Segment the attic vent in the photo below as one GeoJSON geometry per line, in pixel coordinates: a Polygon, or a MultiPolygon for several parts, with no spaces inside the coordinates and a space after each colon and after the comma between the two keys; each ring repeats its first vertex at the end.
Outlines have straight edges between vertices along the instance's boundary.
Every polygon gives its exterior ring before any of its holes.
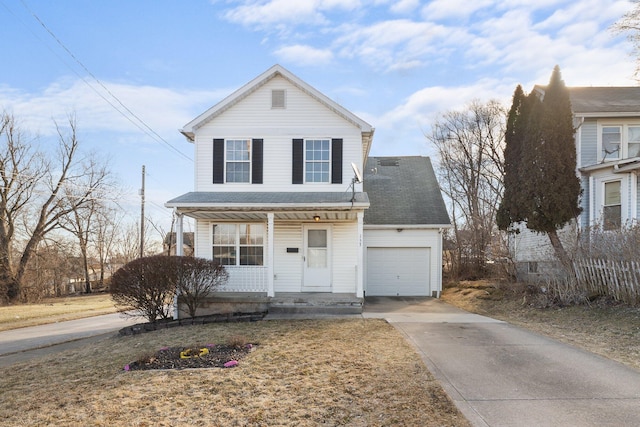
{"type": "Polygon", "coordinates": [[[276,89],[272,90],[272,108],[284,109],[285,107],[285,94],[286,94],[284,89],[276,89]]]}
{"type": "Polygon", "coordinates": [[[397,158],[385,158],[383,159],[379,159],[378,161],[378,165],[381,166],[399,166],[399,159],[397,158]]]}

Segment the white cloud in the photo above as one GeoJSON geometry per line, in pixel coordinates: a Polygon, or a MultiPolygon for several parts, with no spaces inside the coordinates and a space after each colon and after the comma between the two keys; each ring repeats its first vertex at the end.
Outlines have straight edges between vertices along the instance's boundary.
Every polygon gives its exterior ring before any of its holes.
{"type": "Polygon", "coordinates": [[[297,45],[285,46],[273,52],[282,60],[291,63],[308,66],[311,65],[321,65],[330,63],[333,58],[333,53],[327,49],[317,49],[311,46],[296,44],[297,45]]]}
{"type": "MultiPolygon", "coordinates": [[[[44,135],[50,135],[55,131],[52,119],[64,124],[69,113],[77,117],[79,129],[85,132],[98,132],[145,133],[116,111],[121,111],[128,117],[137,122],[119,101],[159,134],[171,139],[178,135],[176,128],[184,124],[231,92],[230,88],[217,91],[178,91],[170,89],[150,86],[139,86],[121,83],[102,82],[117,99],[115,99],[96,83],[91,83],[96,91],[80,80],[59,80],[38,93],[30,93],[6,87],[0,87],[0,105],[12,112],[27,127],[44,135]]],[[[138,123],[141,128],[145,125],[138,123]]]]}
{"type": "Polygon", "coordinates": [[[257,26],[262,28],[274,25],[279,26],[283,24],[322,24],[327,22],[324,13],[335,9],[349,11],[361,7],[361,2],[357,0],[310,0],[302,1],[280,0],[247,0],[243,4],[224,13],[224,17],[230,21],[247,26],[257,26]]]}
{"type": "Polygon", "coordinates": [[[403,19],[383,21],[367,27],[353,26],[346,26],[339,29],[342,35],[336,39],[335,43],[339,48],[339,54],[346,58],[358,58],[374,69],[384,70],[413,68],[422,64],[428,59],[428,53],[436,53],[436,42],[444,42],[447,31],[444,27],[424,22],[416,22],[403,19]]]}
{"type": "Polygon", "coordinates": [[[397,14],[404,14],[412,12],[417,9],[420,4],[420,0],[399,0],[390,6],[390,12],[397,14]]]}
{"type": "Polygon", "coordinates": [[[476,11],[492,4],[494,0],[476,0],[471,2],[467,0],[434,0],[422,9],[422,16],[429,20],[436,20],[450,18],[466,18],[473,14],[476,11]]]}

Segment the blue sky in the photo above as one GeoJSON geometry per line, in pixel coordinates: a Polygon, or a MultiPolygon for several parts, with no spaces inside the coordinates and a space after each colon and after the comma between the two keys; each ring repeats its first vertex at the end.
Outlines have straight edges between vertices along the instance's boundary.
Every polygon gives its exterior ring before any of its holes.
{"type": "Polygon", "coordinates": [[[63,124],[67,115],[75,112],[82,146],[104,157],[127,190],[121,204],[130,208],[132,221],[139,217],[141,166],[146,165],[147,214],[157,222],[168,224],[170,212],[162,207],[165,201],[193,189],[193,148],[177,129],[277,62],[377,128],[371,155],[433,155],[424,135],[439,113],[462,108],[472,100],[498,99],[508,106],[516,85],[521,83],[527,92],[537,83],[547,83],[554,65],[560,65],[567,86],[636,86],[631,46],[624,36],[615,36],[608,28],[634,5],[631,1],[605,0],[263,0],[120,0],[102,1],[70,0],[0,0],[0,37],[4,64],[0,68],[0,108],[12,112],[26,129],[39,134],[41,144],[51,143],[54,134],[52,117],[63,124]]]}

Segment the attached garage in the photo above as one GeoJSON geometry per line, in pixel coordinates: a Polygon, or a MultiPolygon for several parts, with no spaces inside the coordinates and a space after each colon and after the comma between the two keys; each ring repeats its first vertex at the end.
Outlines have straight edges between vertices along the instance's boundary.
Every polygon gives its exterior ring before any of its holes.
{"type": "Polygon", "coordinates": [[[430,296],[430,248],[421,247],[413,248],[404,247],[394,248],[368,247],[366,256],[367,260],[367,279],[366,295],[373,296],[430,296]]]}
{"type": "Polygon", "coordinates": [[[364,189],[370,199],[370,207],[364,212],[364,291],[366,296],[439,296],[442,289],[442,231],[450,226],[450,221],[429,157],[404,157],[370,157],[365,168],[364,189]]]}

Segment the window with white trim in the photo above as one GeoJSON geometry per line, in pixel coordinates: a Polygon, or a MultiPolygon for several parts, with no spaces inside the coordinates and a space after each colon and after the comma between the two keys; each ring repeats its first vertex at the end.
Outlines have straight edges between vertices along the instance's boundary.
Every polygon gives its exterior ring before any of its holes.
{"type": "Polygon", "coordinates": [[[604,182],[604,197],[602,223],[604,230],[616,230],[620,229],[622,221],[622,211],[621,188],[621,180],[616,181],[604,182]]]}
{"type": "Polygon", "coordinates": [[[240,265],[249,266],[264,266],[264,235],[265,229],[264,224],[256,223],[244,223],[238,224],[224,223],[222,224],[214,224],[212,228],[213,256],[213,260],[218,261],[221,265],[232,266],[240,265]]]}
{"type": "Polygon", "coordinates": [[[331,162],[330,149],[331,144],[329,139],[307,139],[305,142],[305,182],[311,182],[326,183],[330,182],[330,166],[331,162]]]}
{"type": "Polygon", "coordinates": [[[640,157],[640,124],[603,123],[599,128],[599,140],[602,160],[617,160],[627,158],[640,157]]]}
{"type": "Polygon", "coordinates": [[[230,139],[226,141],[225,157],[226,165],[225,164],[226,177],[225,181],[231,183],[246,183],[250,182],[251,161],[250,156],[251,141],[248,139],[230,139]]]}

